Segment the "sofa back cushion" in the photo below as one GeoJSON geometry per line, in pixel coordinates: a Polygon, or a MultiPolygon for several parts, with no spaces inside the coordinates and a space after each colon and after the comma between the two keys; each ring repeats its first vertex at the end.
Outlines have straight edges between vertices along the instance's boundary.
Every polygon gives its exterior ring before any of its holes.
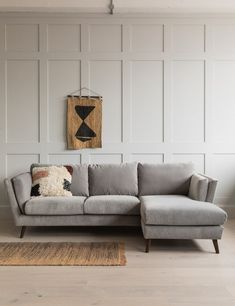
{"type": "Polygon", "coordinates": [[[193,163],[179,163],[175,164],[173,163],[171,164],[138,164],[139,189],[139,195],[151,195],[172,194],[176,194],[187,195],[189,191],[189,187],[191,178],[194,172],[193,163]]]}
{"type": "Polygon", "coordinates": [[[94,165],[90,165],[88,173],[89,173],[89,191],[90,195],[138,195],[138,186],[137,167],[137,163],[124,163],[122,164],[112,164],[94,165]]]}
{"type": "MultiPolygon", "coordinates": [[[[72,176],[72,180],[70,188],[73,196],[89,196],[88,177],[88,165],[86,164],[78,165],[80,164],[76,165],[68,165],[67,167],[71,166],[72,168],[72,172],[71,170],[72,176]]],[[[32,164],[30,168],[31,174],[34,167],[43,167],[52,166],[52,164],[32,164]]],[[[58,165],[56,166],[60,166],[62,165],[58,165]]]]}
{"type": "Polygon", "coordinates": [[[83,164],[81,165],[72,165],[73,169],[72,180],[71,187],[71,191],[74,196],[89,196],[88,176],[88,166],[87,164],[83,164]]]}

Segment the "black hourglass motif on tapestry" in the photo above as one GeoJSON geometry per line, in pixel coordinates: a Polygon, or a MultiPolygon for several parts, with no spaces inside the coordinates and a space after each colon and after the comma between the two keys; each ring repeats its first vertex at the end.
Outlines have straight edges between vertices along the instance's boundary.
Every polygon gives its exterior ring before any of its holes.
{"type": "Polygon", "coordinates": [[[78,129],[75,135],[76,138],[83,142],[89,141],[90,140],[94,137],[96,137],[96,134],[84,121],[94,109],[96,107],[94,106],[84,106],[77,105],[75,108],[77,115],[82,119],[82,123],[78,129]]]}

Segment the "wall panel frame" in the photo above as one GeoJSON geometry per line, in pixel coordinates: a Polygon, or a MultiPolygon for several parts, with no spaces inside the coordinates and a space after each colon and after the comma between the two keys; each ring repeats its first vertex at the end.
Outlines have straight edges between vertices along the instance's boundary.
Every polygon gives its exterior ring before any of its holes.
{"type": "Polygon", "coordinates": [[[233,182],[235,143],[232,136],[234,108],[231,104],[235,99],[235,84],[234,77],[235,47],[235,18],[195,16],[131,15],[110,16],[69,14],[29,14],[1,14],[0,23],[0,206],[6,206],[7,202],[3,186],[3,179],[29,169],[30,163],[36,161],[58,163],[74,162],[88,163],[129,162],[133,161],[156,162],[193,161],[198,171],[217,176],[222,181],[216,200],[221,206],[233,208],[235,204],[235,181],[233,182]],[[66,109],[62,106],[67,94],[83,86],[90,87],[104,95],[104,105],[105,121],[103,132],[103,149],[71,151],[66,150],[65,127],[66,109]],[[226,94],[219,88],[221,72],[226,73],[227,89],[226,94]],[[143,101],[143,108],[152,110],[149,119],[143,116],[139,107],[139,96],[143,101]],[[22,124],[16,118],[17,111],[23,118],[22,111],[28,109],[22,124]],[[30,96],[24,87],[20,86],[20,81],[29,83],[30,96]],[[19,99],[13,102],[14,96],[20,88],[19,99]],[[157,96],[156,100],[149,100],[150,94],[157,96]],[[223,166],[228,173],[227,180],[224,173],[223,166]],[[144,130],[146,126],[151,129],[150,133],[144,130]],[[25,63],[34,63],[29,68],[25,63]],[[188,128],[185,115],[190,123],[188,128]],[[22,70],[22,80],[20,75],[18,70],[22,70]],[[226,112],[230,120],[226,122],[226,112]],[[172,69],[175,62],[178,66],[172,69]],[[187,91],[192,91],[192,97],[187,91]],[[182,83],[188,84],[185,88],[182,83]]]}

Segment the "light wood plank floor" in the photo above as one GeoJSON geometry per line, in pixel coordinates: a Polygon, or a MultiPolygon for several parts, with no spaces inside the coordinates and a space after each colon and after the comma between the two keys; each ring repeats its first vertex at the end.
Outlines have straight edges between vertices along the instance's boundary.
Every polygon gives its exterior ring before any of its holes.
{"type": "MultiPolygon", "coordinates": [[[[95,228],[36,228],[27,230],[24,241],[125,241],[126,247],[127,265],[123,267],[0,267],[0,306],[16,305],[23,306],[86,306],[91,305],[106,306],[151,306],[155,305],[164,306],[213,306],[235,306],[235,220],[230,220],[226,225],[223,239],[220,243],[221,255],[215,255],[212,241],[153,241],[150,254],[144,254],[144,243],[140,229],[115,229],[107,228],[103,229],[95,228]]],[[[16,230],[12,223],[0,221],[0,241],[19,241],[16,230]]]]}

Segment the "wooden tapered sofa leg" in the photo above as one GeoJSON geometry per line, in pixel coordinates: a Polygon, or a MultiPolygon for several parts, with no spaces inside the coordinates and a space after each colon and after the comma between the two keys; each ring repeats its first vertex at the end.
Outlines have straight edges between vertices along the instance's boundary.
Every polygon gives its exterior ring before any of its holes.
{"type": "Polygon", "coordinates": [[[146,245],[145,252],[148,253],[149,252],[151,243],[151,239],[146,239],[146,245]]]}
{"type": "Polygon", "coordinates": [[[219,254],[220,253],[219,248],[218,241],[217,240],[213,240],[213,244],[215,249],[216,254],[219,254]]]}
{"type": "Polygon", "coordinates": [[[26,226],[22,226],[21,229],[19,238],[23,238],[26,230],[26,226]]]}

